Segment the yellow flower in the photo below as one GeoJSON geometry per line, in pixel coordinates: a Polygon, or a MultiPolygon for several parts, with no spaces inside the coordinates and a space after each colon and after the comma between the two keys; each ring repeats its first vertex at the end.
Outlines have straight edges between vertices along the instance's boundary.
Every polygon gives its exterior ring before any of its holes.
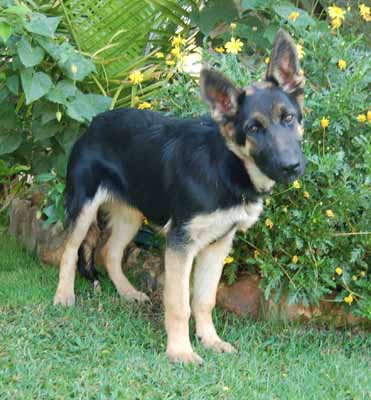
{"type": "Polygon", "coordinates": [[[172,38],[171,43],[173,47],[178,47],[185,44],[186,42],[186,41],[181,35],[177,35],[172,38]]]}
{"type": "Polygon", "coordinates": [[[304,57],[305,53],[303,46],[301,44],[297,44],[296,47],[298,55],[298,58],[301,59],[304,57]]]}
{"type": "Polygon", "coordinates": [[[352,295],[352,294],[347,295],[349,296],[344,297],[344,302],[350,305],[351,305],[354,299],[352,295]]]}
{"type": "Polygon", "coordinates": [[[361,114],[357,116],[357,120],[361,123],[364,123],[366,120],[366,116],[365,114],[361,114]]]}
{"type": "Polygon", "coordinates": [[[231,29],[235,29],[237,25],[237,24],[233,22],[233,23],[230,24],[231,29]]]}
{"type": "Polygon", "coordinates": [[[167,60],[166,63],[168,66],[172,66],[175,65],[175,61],[173,60],[167,60]]]}
{"type": "Polygon", "coordinates": [[[299,16],[300,15],[299,12],[293,11],[293,13],[292,11],[288,17],[288,19],[292,20],[294,23],[299,16]]]}
{"type": "Polygon", "coordinates": [[[270,57],[266,57],[264,61],[266,63],[264,64],[269,64],[270,61],[270,57]]]}
{"type": "Polygon", "coordinates": [[[144,78],[142,73],[139,71],[133,71],[129,76],[130,81],[134,84],[134,85],[139,84],[143,81],[144,78]]]}
{"type": "Polygon", "coordinates": [[[328,7],[328,12],[331,19],[337,19],[344,20],[345,18],[346,11],[339,7],[338,8],[335,4],[331,7],[328,7]]]}
{"type": "Polygon", "coordinates": [[[265,200],[265,205],[268,206],[271,204],[271,198],[269,197],[268,196],[265,200]]]}
{"type": "Polygon", "coordinates": [[[361,277],[365,277],[366,275],[366,271],[361,271],[360,274],[361,277]]]}
{"type": "Polygon", "coordinates": [[[159,59],[164,58],[164,53],[162,52],[157,52],[155,55],[156,58],[159,59]]]}
{"type": "Polygon", "coordinates": [[[293,186],[295,189],[299,189],[301,188],[301,184],[300,181],[296,180],[293,182],[293,186]]]}
{"type": "Polygon", "coordinates": [[[181,54],[182,55],[180,47],[177,46],[171,49],[171,53],[174,57],[179,58],[181,58],[181,54]]]}
{"type": "Polygon", "coordinates": [[[257,259],[260,255],[260,251],[257,249],[255,249],[254,252],[254,258],[257,259]]]}
{"type": "Polygon", "coordinates": [[[145,225],[149,225],[149,221],[148,220],[145,216],[143,219],[143,224],[145,225]]]}
{"type": "Polygon", "coordinates": [[[227,256],[224,261],[225,266],[227,264],[228,264],[232,263],[234,260],[235,259],[231,256],[227,256]]]}
{"type": "Polygon", "coordinates": [[[370,124],[371,122],[371,110],[367,112],[367,119],[370,124]]]}
{"type": "Polygon", "coordinates": [[[310,198],[310,196],[309,192],[305,191],[303,193],[303,197],[306,199],[310,198]]]}
{"type": "Polygon", "coordinates": [[[265,221],[265,225],[270,229],[272,229],[273,225],[273,223],[271,219],[267,218],[265,221]]]}
{"type": "Polygon", "coordinates": [[[340,18],[336,18],[332,20],[331,21],[331,25],[333,29],[339,29],[342,24],[342,20],[340,18]]]}
{"type": "Polygon", "coordinates": [[[335,270],[336,274],[340,276],[342,275],[343,271],[341,267],[337,267],[335,270]]]}
{"type": "Polygon", "coordinates": [[[325,212],[327,217],[329,218],[333,218],[334,216],[334,214],[332,210],[331,209],[327,209],[329,210],[325,210],[327,211],[325,212]]]}
{"type": "Polygon", "coordinates": [[[353,281],[357,281],[358,279],[359,278],[355,275],[353,275],[352,278],[353,281]]]}
{"type": "Polygon", "coordinates": [[[329,118],[325,117],[323,117],[320,122],[322,128],[325,129],[329,126],[330,122],[329,118]]]}
{"type": "Polygon", "coordinates": [[[141,110],[147,109],[151,109],[152,107],[151,103],[147,102],[142,102],[144,103],[141,103],[136,107],[141,110]]]}
{"type": "Polygon", "coordinates": [[[297,263],[299,259],[297,255],[294,255],[292,258],[292,263],[297,264],[297,263]]]}
{"type": "Polygon", "coordinates": [[[238,39],[236,39],[232,37],[230,41],[226,43],[225,44],[226,53],[237,54],[242,51],[241,50],[243,46],[243,44],[241,40],[237,38],[238,39]]]}
{"type": "Polygon", "coordinates": [[[364,4],[360,4],[359,7],[360,14],[365,21],[370,22],[371,20],[371,11],[370,7],[369,7],[364,4]]]}
{"type": "Polygon", "coordinates": [[[338,62],[338,68],[341,70],[345,70],[347,65],[346,61],[342,59],[341,58],[338,62]]]}
{"type": "Polygon", "coordinates": [[[224,53],[224,47],[216,47],[214,50],[218,53],[224,53]]]}

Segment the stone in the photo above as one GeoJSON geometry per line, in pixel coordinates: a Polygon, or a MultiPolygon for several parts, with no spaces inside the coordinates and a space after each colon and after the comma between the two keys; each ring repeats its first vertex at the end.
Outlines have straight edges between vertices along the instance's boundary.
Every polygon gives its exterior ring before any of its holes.
{"type": "Polygon", "coordinates": [[[251,275],[240,280],[230,286],[220,283],[217,295],[217,303],[222,307],[239,315],[249,315],[255,318],[259,318],[261,314],[261,307],[263,300],[263,293],[259,286],[260,277],[257,275],[251,275]]]}

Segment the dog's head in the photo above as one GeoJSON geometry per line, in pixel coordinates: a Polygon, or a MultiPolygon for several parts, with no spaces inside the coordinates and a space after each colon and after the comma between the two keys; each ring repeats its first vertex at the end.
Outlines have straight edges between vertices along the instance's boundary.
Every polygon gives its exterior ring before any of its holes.
{"type": "Polygon", "coordinates": [[[238,88],[228,79],[214,70],[206,69],[202,70],[200,82],[203,96],[210,106],[213,119],[217,122],[230,150],[242,159],[255,186],[261,191],[269,191],[275,182],[287,183],[303,174],[305,167],[305,159],[301,151],[300,142],[303,134],[302,121],[304,78],[301,72],[296,47],[290,36],[284,30],[279,30],[275,41],[267,71],[265,81],[253,85],[245,89],[238,88]]]}

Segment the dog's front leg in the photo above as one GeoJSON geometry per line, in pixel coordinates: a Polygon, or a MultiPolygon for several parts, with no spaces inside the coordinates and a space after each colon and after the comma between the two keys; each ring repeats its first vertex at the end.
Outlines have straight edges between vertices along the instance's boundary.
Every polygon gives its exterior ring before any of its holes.
{"type": "Polygon", "coordinates": [[[197,257],[195,267],[192,306],[192,311],[196,321],[196,332],[203,345],[218,352],[235,352],[234,347],[220,338],[215,329],[212,318],[212,312],[215,305],[217,288],[222,272],[225,258],[228,254],[231,248],[235,230],[234,228],[229,234],[201,250],[197,257]]]}
{"type": "Polygon", "coordinates": [[[169,245],[166,250],[165,257],[165,285],[164,294],[165,316],[165,326],[167,334],[167,354],[170,360],[174,362],[180,361],[187,363],[195,363],[200,364],[203,360],[193,350],[191,345],[189,336],[190,300],[189,285],[190,277],[194,255],[189,249],[178,246],[173,246],[169,245]]]}

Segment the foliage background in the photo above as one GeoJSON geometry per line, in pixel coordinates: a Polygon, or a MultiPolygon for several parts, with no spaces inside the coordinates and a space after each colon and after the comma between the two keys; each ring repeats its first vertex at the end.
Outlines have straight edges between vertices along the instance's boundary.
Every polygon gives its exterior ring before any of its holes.
{"type": "Polygon", "coordinates": [[[308,160],[306,176],[289,188],[278,187],[267,200],[263,220],[246,234],[239,236],[233,251],[233,261],[224,269],[227,280],[232,283],[241,272],[257,272],[261,275],[266,297],[273,296],[276,300],[284,293],[290,302],[315,303],[326,296],[329,301],[342,302],[359,314],[371,318],[371,285],[370,281],[371,249],[370,223],[371,139],[371,112],[370,86],[371,82],[371,23],[359,14],[359,2],[336,2],[346,12],[340,28],[332,30],[327,1],[278,2],[261,0],[228,2],[219,0],[209,1],[202,6],[195,1],[89,1],[83,3],[70,0],[65,2],[40,1],[37,6],[30,2],[0,1],[1,66],[0,71],[0,172],[5,206],[20,190],[28,190],[31,175],[35,182],[47,184],[48,196],[45,201],[42,217],[50,223],[63,218],[64,175],[68,152],[84,126],[96,114],[105,109],[125,105],[155,108],[175,115],[194,116],[207,111],[200,101],[197,78],[186,72],[185,64],[202,51],[204,61],[223,71],[243,87],[262,77],[276,31],[281,26],[290,32],[305,53],[301,63],[307,79],[305,110],[305,138],[303,146],[308,160]],[[232,36],[243,41],[242,53],[236,54],[217,53],[232,36]],[[141,71],[141,81],[134,83],[130,76],[133,71],[141,71]],[[180,32],[184,41],[174,47],[174,36],[180,32]],[[340,59],[346,62],[345,70],[338,67],[340,59]],[[320,123],[325,118],[330,122],[325,129],[320,123]],[[173,51],[175,47],[180,47],[180,54],[173,51]]]}

